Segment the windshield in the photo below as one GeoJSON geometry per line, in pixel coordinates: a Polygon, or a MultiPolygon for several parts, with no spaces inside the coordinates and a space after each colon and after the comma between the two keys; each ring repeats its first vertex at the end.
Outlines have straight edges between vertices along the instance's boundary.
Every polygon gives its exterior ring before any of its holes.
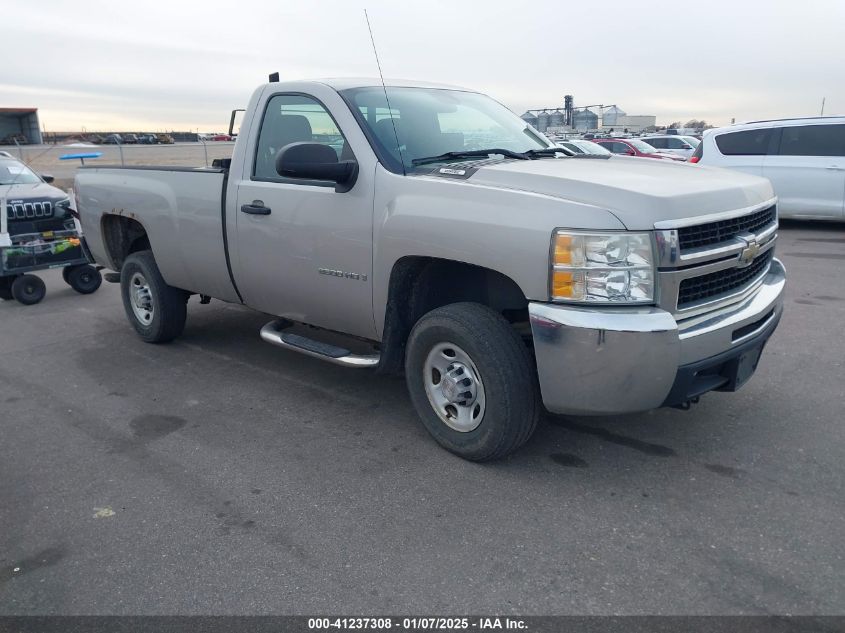
{"type": "Polygon", "coordinates": [[[655,153],[657,152],[656,148],[649,144],[643,141],[636,139],[626,139],[629,144],[636,148],[639,152],[644,153],[655,153]]]}
{"type": "Polygon", "coordinates": [[[577,146],[583,154],[584,153],[602,155],[609,155],[611,152],[597,143],[587,140],[575,140],[569,142],[577,146]]]}
{"type": "Polygon", "coordinates": [[[495,148],[521,153],[529,150],[549,147],[550,143],[526,124],[521,118],[494,100],[481,94],[456,90],[388,87],[389,110],[383,87],[367,87],[340,92],[356,113],[367,134],[376,146],[376,150],[386,167],[397,172],[414,171],[414,159],[433,157],[450,152],[460,152],[495,148]]]}
{"type": "Polygon", "coordinates": [[[0,158],[0,185],[25,184],[36,184],[42,181],[37,175],[24,165],[14,160],[0,158]]]}

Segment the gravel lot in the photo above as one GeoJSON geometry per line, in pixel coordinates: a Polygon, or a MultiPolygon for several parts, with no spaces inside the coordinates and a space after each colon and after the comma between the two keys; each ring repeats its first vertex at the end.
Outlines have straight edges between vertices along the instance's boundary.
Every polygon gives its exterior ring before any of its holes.
{"type": "Polygon", "coordinates": [[[257,334],[269,317],[218,301],[204,307],[192,298],[185,337],[170,346],[142,344],[125,320],[117,286],[106,284],[92,296],[79,296],[63,284],[57,272],[45,273],[49,295],[36,307],[0,301],[0,614],[384,613],[657,614],[838,614],[845,604],[845,440],[844,417],[845,225],[785,223],[778,249],[790,275],[785,316],[753,379],[738,394],[710,394],[689,412],[670,410],[606,419],[547,417],[527,447],[505,462],[482,465],[468,463],[440,449],[417,422],[401,379],[336,367],[266,345],[257,334]]]}

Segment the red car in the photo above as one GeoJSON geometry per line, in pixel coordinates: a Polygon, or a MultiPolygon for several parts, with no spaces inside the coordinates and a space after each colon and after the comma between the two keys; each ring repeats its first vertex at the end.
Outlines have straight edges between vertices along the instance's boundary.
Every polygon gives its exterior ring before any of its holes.
{"type": "Polygon", "coordinates": [[[234,137],[227,134],[217,134],[211,137],[212,142],[213,141],[233,141],[234,137]]]}
{"type": "Polygon", "coordinates": [[[647,143],[638,139],[627,139],[618,138],[614,139],[594,139],[593,142],[597,143],[614,154],[660,159],[679,161],[686,161],[683,157],[667,153],[663,153],[647,143]]]}

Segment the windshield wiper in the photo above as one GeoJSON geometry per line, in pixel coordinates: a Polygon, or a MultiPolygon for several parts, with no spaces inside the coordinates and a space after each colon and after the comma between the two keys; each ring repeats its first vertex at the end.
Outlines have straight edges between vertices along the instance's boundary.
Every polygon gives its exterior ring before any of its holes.
{"type": "Polygon", "coordinates": [[[549,156],[553,156],[559,153],[568,156],[574,156],[577,154],[568,148],[558,147],[548,147],[544,148],[527,150],[524,154],[526,157],[531,158],[549,156]]]}
{"type": "Polygon", "coordinates": [[[415,166],[463,158],[484,157],[490,155],[501,155],[510,158],[525,160],[529,158],[525,154],[505,149],[494,148],[490,149],[472,150],[447,152],[443,154],[436,156],[417,158],[412,160],[412,164],[415,166]]]}

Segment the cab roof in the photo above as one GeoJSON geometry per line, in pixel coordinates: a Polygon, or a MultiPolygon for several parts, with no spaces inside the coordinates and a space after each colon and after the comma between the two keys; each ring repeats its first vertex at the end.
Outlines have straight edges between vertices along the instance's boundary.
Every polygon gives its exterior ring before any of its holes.
{"type": "MultiPolygon", "coordinates": [[[[346,77],[342,78],[327,78],[296,80],[291,80],[291,83],[317,83],[327,85],[338,91],[350,89],[372,87],[381,87],[382,83],[381,79],[377,77],[362,78],[360,77],[346,77]]],[[[411,87],[458,90],[464,91],[477,92],[473,90],[459,86],[437,83],[412,80],[385,78],[384,85],[388,87],[411,87]]],[[[280,80],[279,84],[289,83],[280,80]]]]}

